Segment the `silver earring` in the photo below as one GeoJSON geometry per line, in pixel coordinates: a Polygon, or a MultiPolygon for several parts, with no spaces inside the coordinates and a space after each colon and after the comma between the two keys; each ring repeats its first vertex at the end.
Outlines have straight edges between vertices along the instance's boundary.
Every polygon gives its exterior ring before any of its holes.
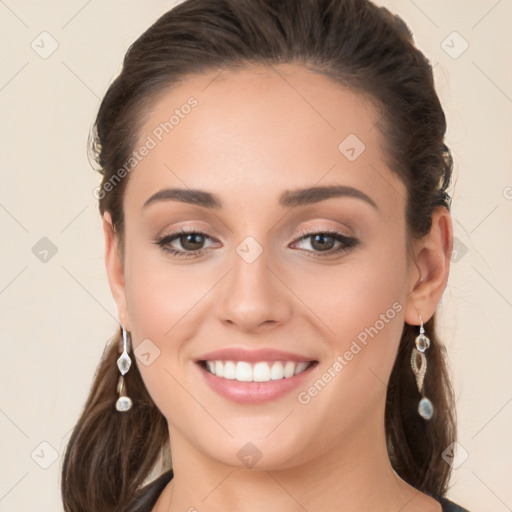
{"type": "Polygon", "coordinates": [[[122,353],[117,361],[117,365],[121,374],[118,381],[117,392],[119,397],[116,402],[116,407],[117,411],[124,412],[132,408],[132,401],[126,394],[126,387],[124,379],[124,376],[130,368],[131,364],[131,360],[128,354],[131,348],[131,337],[122,325],[123,336],[122,353]]]}
{"type": "Polygon", "coordinates": [[[418,390],[422,397],[418,405],[418,412],[420,416],[426,420],[431,420],[434,410],[433,404],[429,399],[425,397],[423,388],[424,386],[424,379],[427,367],[427,362],[425,352],[430,346],[430,339],[426,336],[421,315],[420,316],[420,322],[421,322],[419,334],[415,339],[415,346],[412,350],[411,361],[411,365],[417,384],[418,390]]]}

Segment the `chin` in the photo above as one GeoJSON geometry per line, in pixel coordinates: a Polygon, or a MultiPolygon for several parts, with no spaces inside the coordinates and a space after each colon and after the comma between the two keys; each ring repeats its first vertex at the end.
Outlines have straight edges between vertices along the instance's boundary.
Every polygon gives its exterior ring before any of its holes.
{"type": "Polygon", "coordinates": [[[288,442],[284,443],[269,439],[246,436],[232,439],[227,443],[218,444],[213,452],[211,444],[207,447],[207,451],[203,451],[199,446],[198,449],[214,460],[221,464],[238,469],[244,469],[256,471],[278,470],[287,469],[298,465],[307,462],[307,450],[295,441],[291,440],[288,442]]]}

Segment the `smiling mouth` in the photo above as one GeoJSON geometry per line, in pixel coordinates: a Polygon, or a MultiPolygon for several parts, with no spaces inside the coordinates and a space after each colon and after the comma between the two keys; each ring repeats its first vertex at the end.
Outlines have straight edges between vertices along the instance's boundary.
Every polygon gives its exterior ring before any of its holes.
{"type": "Polygon", "coordinates": [[[223,379],[230,380],[235,380],[241,382],[265,382],[288,379],[304,372],[314,365],[318,363],[317,361],[302,362],[286,361],[262,361],[253,363],[244,361],[216,360],[203,360],[198,362],[201,367],[209,373],[223,379]]]}

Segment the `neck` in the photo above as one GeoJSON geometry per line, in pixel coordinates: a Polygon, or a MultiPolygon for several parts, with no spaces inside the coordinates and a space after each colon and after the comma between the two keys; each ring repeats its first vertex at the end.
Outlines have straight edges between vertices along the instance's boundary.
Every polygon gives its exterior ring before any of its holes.
{"type": "Polygon", "coordinates": [[[251,469],[234,468],[214,461],[198,451],[177,431],[171,430],[174,477],[162,494],[153,512],[199,511],[218,512],[229,510],[240,512],[290,512],[300,510],[319,510],[327,512],[345,510],[356,512],[375,510],[382,512],[400,510],[404,512],[421,510],[439,512],[441,508],[437,502],[408,485],[392,469],[387,452],[383,424],[376,428],[376,421],[368,421],[365,425],[361,425],[336,446],[303,464],[284,469],[259,469],[257,464],[251,469]]]}

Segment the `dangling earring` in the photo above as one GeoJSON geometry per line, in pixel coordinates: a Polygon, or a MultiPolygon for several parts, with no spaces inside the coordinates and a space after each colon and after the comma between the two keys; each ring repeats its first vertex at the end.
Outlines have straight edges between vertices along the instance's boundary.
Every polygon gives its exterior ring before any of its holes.
{"type": "Polygon", "coordinates": [[[424,396],[423,389],[424,379],[427,367],[427,361],[424,353],[430,346],[430,339],[426,336],[421,315],[420,316],[420,320],[421,324],[419,334],[415,339],[415,345],[417,346],[412,349],[411,361],[411,365],[416,381],[419,392],[422,396],[418,406],[418,414],[426,420],[430,420],[433,414],[434,410],[432,402],[424,396]]]}
{"type": "Polygon", "coordinates": [[[128,354],[131,348],[131,340],[123,325],[122,327],[123,335],[123,344],[122,346],[123,350],[121,355],[116,362],[121,374],[118,381],[117,390],[119,397],[116,402],[116,409],[121,412],[128,411],[132,406],[132,400],[125,394],[126,388],[124,378],[124,376],[130,368],[131,364],[131,360],[128,354]]]}

